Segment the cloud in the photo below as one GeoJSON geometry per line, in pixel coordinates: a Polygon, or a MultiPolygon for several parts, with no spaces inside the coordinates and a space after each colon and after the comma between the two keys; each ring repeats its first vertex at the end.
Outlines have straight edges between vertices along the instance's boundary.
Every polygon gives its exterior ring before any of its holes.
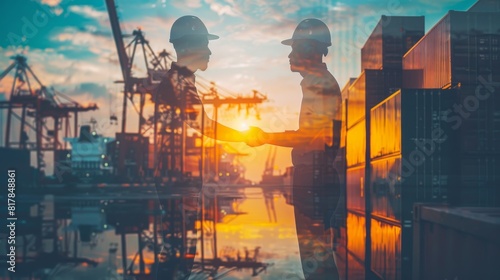
{"type": "Polygon", "coordinates": [[[89,18],[98,20],[102,20],[106,18],[107,18],[107,13],[104,11],[100,11],[91,6],[87,5],[73,5],[69,7],[69,10],[74,13],[89,18]]]}
{"type": "Polygon", "coordinates": [[[334,11],[336,12],[340,12],[344,11],[348,8],[346,4],[339,2],[337,2],[333,5],[329,5],[327,6],[328,10],[334,11]]]}
{"type": "Polygon", "coordinates": [[[56,7],[60,5],[58,4],[60,4],[62,0],[41,0],[41,3],[47,5],[51,7],[56,7]]]}
{"type": "MultiPolygon", "coordinates": [[[[183,10],[187,10],[194,9],[202,7],[202,3],[201,0],[174,0],[176,1],[172,1],[171,4],[176,7],[183,10]]],[[[166,3],[164,2],[166,1],[162,0],[162,3],[166,3]]]]}
{"type": "Polygon", "coordinates": [[[236,17],[241,15],[241,11],[239,10],[237,5],[233,2],[235,1],[226,0],[226,3],[222,4],[223,3],[219,3],[215,0],[205,0],[205,2],[209,5],[210,9],[219,15],[219,16],[226,15],[226,14],[230,16],[236,17]]]}
{"type": "Polygon", "coordinates": [[[90,82],[79,83],[74,89],[73,92],[78,95],[85,94],[89,94],[94,97],[105,97],[109,95],[110,94],[106,86],[105,86],[101,84],[90,82]]]}
{"type": "Polygon", "coordinates": [[[74,46],[78,46],[82,50],[87,50],[97,55],[107,55],[111,53],[115,52],[115,46],[111,34],[103,31],[91,30],[84,28],[77,29],[73,27],[67,27],[61,32],[55,35],[51,38],[53,41],[60,42],[67,42],[74,46]]]}

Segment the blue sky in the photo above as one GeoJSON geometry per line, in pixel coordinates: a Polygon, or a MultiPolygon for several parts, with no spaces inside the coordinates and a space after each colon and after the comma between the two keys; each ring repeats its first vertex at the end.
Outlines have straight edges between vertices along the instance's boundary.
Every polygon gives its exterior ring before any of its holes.
{"type": "MultiPolygon", "coordinates": [[[[296,25],[304,18],[313,17],[324,20],[331,30],[333,43],[325,62],[342,87],[350,77],[357,77],[360,72],[360,49],[382,15],[392,15],[425,16],[426,31],[450,10],[465,10],[474,4],[475,0],[430,0],[336,1],[314,0],[309,1],[263,0],[250,1],[240,0],[128,0],[116,0],[123,33],[129,34],[139,26],[145,31],[154,51],[174,51],[168,41],[169,29],[175,19],[186,14],[196,15],[204,21],[210,32],[221,36],[219,40],[211,41],[209,46],[213,52],[208,70],[197,74],[236,94],[249,94],[253,88],[267,94],[271,101],[260,107],[262,120],[251,118],[246,122],[276,131],[297,128],[297,114],[300,104],[300,75],[289,72],[288,59],[289,47],[281,45],[280,41],[290,37],[296,25]]],[[[10,63],[9,57],[17,53],[24,53],[28,58],[28,62],[45,85],[53,86],[58,90],[84,103],[97,102],[102,109],[91,115],[103,124],[108,123],[110,113],[120,113],[121,87],[113,82],[120,79],[121,74],[104,0],[21,0],[17,1],[2,1],[0,5],[2,13],[0,28],[0,68],[4,70],[10,63]]],[[[238,128],[238,121],[243,121],[244,117],[234,117],[234,111],[224,117],[223,111],[221,121],[238,128]]],[[[0,82],[0,92],[8,92],[12,80],[8,77],[0,82]]],[[[104,134],[113,135],[117,128],[107,126],[102,128],[104,134]]],[[[137,120],[130,116],[129,127],[136,127],[137,120]]],[[[83,115],[80,119],[84,121],[90,119],[90,115],[83,115]]]]}

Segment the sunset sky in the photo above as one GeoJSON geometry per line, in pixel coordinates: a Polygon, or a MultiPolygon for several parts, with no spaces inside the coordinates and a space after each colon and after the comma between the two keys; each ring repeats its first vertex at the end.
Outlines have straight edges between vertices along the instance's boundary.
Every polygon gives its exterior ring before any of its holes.
{"type": "MultiPolygon", "coordinates": [[[[254,88],[267,95],[270,101],[259,106],[261,121],[254,118],[255,112],[251,109],[249,118],[245,119],[245,109],[239,115],[236,109],[220,111],[220,122],[241,130],[245,124],[259,126],[268,131],[278,131],[297,128],[301,94],[299,85],[301,78],[298,74],[290,72],[288,58],[290,47],[281,45],[281,40],[289,38],[297,24],[303,19],[311,17],[322,19],[329,26],[332,36],[332,45],[325,60],[330,70],[342,87],[350,77],[357,77],[360,72],[360,49],[382,15],[401,15],[416,16],[425,15],[426,31],[450,10],[466,10],[476,1],[436,0],[336,1],[314,0],[310,1],[178,0],[171,1],[161,0],[116,0],[123,34],[131,34],[134,29],[141,27],[154,50],[159,52],[164,49],[173,53],[173,48],[168,41],[170,28],[175,19],[184,15],[196,15],[204,21],[211,33],[219,35],[221,39],[209,42],[212,53],[208,70],[196,73],[207,80],[216,82],[222,92],[237,94],[250,94],[254,88]]],[[[104,0],[22,0],[18,1],[4,1],[0,3],[2,13],[0,28],[0,69],[5,69],[11,62],[9,56],[23,52],[28,58],[28,62],[45,85],[50,86],[83,103],[97,102],[101,110],[90,114],[83,114],[80,118],[82,125],[93,117],[98,121],[100,133],[111,137],[120,127],[109,125],[109,116],[114,113],[121,117],[121,86],[112,82],[120,79],[121,73],[104,0]]],[[[257,181],[262,173],[262,167],[268,150],[267,146],[251,149],[242,144],[237,147],[252,154],[245,162],[259,162],[258,168],[247,164],[247,178],[257,181]]],[[[277,169],[284,171],[285,167],[291,165],[288,149],[280,149],[276,163],[277,169]]],[[[0,93],[9,93],[13,77],[6,77],[0,83],[0,93]]],[[[128,128],[130,132],[136,131],[137,120],[130,105],[128,128]]],[[[125,44],[131,39],[125,38],[125,44]]]]}

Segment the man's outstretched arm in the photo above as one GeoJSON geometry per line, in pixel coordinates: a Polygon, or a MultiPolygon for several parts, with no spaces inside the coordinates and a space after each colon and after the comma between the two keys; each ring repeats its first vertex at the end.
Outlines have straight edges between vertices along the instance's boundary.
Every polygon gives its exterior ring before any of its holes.
{"type": "Polygon", "coordinates": [[[215,121],[208,116],[204,110],[203,111],[204,117],[206,122],[205,123],[205,135],[214,139],[223,141],[236,142],[242,142],[246,141],[246,133],[239,131],[219,123],[215,121]],[[212,128],[208,134],[206,128],[212,128]],[[214,130],[215,130],[217,135],[214,135],[214,130]]]}
{"type": "Polygon", "coordinates": [[[324,137],[325,133],[322,129],[314,130],[291,130],[282,132],[272,133],[263,132],[260,128],[252,127],[248,132],[249,138],[248,136],[247,144],[251,146],[258,146],[264,144],[268,144],[285,147],[307,147],[305,146],[316,147],[322,149],[325,144],[324,137]]]}

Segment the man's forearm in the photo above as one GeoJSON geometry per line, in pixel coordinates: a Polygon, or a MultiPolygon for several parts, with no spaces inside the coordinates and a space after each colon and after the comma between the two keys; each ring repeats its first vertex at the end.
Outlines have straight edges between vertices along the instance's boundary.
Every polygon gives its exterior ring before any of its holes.
{"type": "Polygon", "coordinates": [[[240,142],[246,141],[245,140],[244,133],[241,132],[232,128],[226,126],[219,123],[216,123],[216,135],[211,136],[212,138],[223,141],[240,142]]]}
{"type": "Polygon", "coordinates": [[[204,135],[213,139],[224,141],[237,142],[245,142],[245,134],[242,132],[226,126],[217,122],[216,122],[206,115],[205,116],[205,127],[202,132],[199,126],[195,129],[204,135]]]}
{"type": "Polygon", "coordinates": [[[302,131],[284,131],[286,132],[272,133],[262,133],[262,135],[257,137],[261,138],[258,140],[263,143],[286,147],[302,147],[319,148],[323,148],[326,143],[326,141],[321,132],[314,132],[306,133],[302,131]]]}
{"type": "Polygon", "coordinates": [[[284,131],[286,132],[270,133],[263,133],[260,137],[259,135],[259,140],[265,143],[285,147],[294,147],[299,146],[305,143],[307,143],[307,139],[304,139],[299,132],[295,131],[284,131]]]}

